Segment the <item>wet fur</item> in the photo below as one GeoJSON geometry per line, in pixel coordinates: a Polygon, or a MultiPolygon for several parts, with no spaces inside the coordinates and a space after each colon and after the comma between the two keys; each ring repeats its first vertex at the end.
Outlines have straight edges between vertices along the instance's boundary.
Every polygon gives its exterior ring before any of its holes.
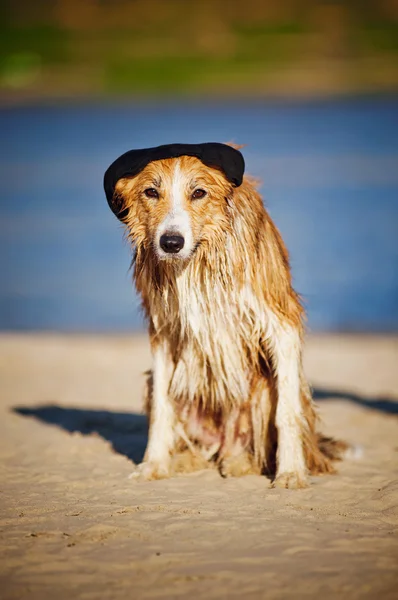
{"type": "Polygon", "coordinates": [[[150,163],[137,177],[119,180],[116,191],[130,211],[126,220],[127,233],[135,250],[134,279],[147,318],[157,380],[149,374],[146,405],[150,421],[149,444],[140,475],[147,479],[167,476],[208,463],[216,464],[223,476],[262,472],[276,478],[274,483],[283,487],[305,487],[308,474],[333,473],[333,464],[345,446],[318,434],[316,415],[309,387],[303,373],[301,358],[304,312],[298,295],[293,291],[287,250],[252,181],[246,177],[240,187],[234,189],[220,171],[206,167],[196,158],[182,157],[150,163]],[[177,163],[186,180],[205,187],[208,193],[205,201],[184,203],[189,216],[195,244],[186,260],[159,260],[156,251],[156,232],[170,209],[170,189],[177,163]],[[156,202],[142,197],[142,190],[155,182],[164,187],[161,198],[156,202]],[[292,379],[292,403],[285,388],[283,406],[279,402],[283,377],[292,379]],[[305,465],[292,455],[297,434],[305,465]],[[181,452],[193,461],[175,459],[181,452]],[[160,442],[158,433],[163,431],[168,440],[160,442]],[[296,368],[299,388],[294,387],[295,377],[296,368]],[[279,462],[292,466],[284,469],[279,462]]]}

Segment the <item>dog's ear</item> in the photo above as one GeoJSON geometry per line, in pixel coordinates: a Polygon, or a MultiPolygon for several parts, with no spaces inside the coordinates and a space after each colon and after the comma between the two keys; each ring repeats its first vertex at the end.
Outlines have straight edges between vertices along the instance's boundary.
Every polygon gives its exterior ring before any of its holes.
{"type": "Polygon", "coordinates": [[[127,194],[127,184],[131,178],[144,168],[148,164],[144,161],[140,164],[138,153],[140,151],[130,151],[117,158],[109,167],[106,171],[104,177],[104,188],[109,207],[115,215],[120,221],[125,222],[129,212],[129,207],[126,202],[127,194]],[[136,156],[131,156],[133,154],[136,156]]]}
{"type": "Polygon", "coordinates": [[[134,200],[136,196],[135,176],[128,177],[122,177],[116,182],[111,199],[108,199],[108,203],[112,211],[121,222],[126,223],[130,211],[133,206],[134,200]]]}
{"type": "Polygon", "coordinates": [[[120,191],[115,191],[111,199],[108,203],[112,211],[119,220],[123,222],[125,221],[128,215],[130,209],[126,205],[123,195],[120,191]]]}

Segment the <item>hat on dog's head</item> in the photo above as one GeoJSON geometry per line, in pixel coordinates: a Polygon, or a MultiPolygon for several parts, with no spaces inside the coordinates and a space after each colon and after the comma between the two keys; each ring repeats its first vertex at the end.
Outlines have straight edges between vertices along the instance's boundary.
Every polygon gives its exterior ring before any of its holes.
{"type": "Polygon", "coordinates": [[[122,199],[115,194],[115,186],[120,179],[137,175],[151,162],[164,159],[175,158],[182,156],[192,156],[197,158],[207,166],[222,170],[227,180],[231,182],[233,186],[238,187],[242,183],[245,165],[242,154],[232,147],[221,143],[204,143],[200,144],[169,144],[152,148],[131,150],[123,154],[112,163],[105,173],[104,178],[104,188],[108,203],[111,209],[121,221],[127,216],[127,211],[122,199]]]}

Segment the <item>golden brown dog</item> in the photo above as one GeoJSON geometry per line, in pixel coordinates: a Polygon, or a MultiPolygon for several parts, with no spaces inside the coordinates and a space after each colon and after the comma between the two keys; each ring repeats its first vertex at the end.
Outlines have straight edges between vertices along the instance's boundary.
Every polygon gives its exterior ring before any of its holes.
{"type": "Polygon", "coordinates": [[[154,368],[148,386],[149,438],[144,461],[134,473],[145,480],[171,476],[173,455],[185,448],[206,461],[216,463],[223,475],[241,475],[250,472],[272,475],[274,486],[300,488],[307,485],[309,473],[329,473],[333,471],[332,460],[337,458],[344,445],[322,437],[316,432],[316,417],[309,388],[302,369],[303,308],[292,286],[287,250],[252,181],[246,177],[240,186],[233,186],[220,168],[208,166],[192,155],[150,161],[139,173],[119,179],[115,185],[115,194],[122,209],[128,235],[135,249],[134,278],[148,321],[154,368]]]}

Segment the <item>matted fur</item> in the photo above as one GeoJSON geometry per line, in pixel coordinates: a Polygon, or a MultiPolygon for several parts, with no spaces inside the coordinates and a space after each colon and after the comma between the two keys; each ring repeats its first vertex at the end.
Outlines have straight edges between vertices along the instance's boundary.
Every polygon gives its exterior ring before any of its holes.
{"type": "Polygon", "coordinates": [[[337,459],[344,446],[317,434],[317,421],[309,387],[303,373],[301,357],[304,310],[292,286],[287,250],[252,181],[247,176],[240,187],[234,188],[220,171],[204,166],[197,158],[183,157],[153,162],[133,178],[119,180],[115,191],[130,211],[126,220],[127,234],[135,249],[134,278],[149,325],[150,340],[154,358],[154,370],[148,381],[147,407],[150,418],[149,440],[145,460],[136,472],[146,479],[169,476],[173,471],[173,457],[183,451],[217,464],[223,475],[237,475],[251,472],[276,474],[275,483],[284,487],[304,487],[309,473],[333,473],[332,460],[337,459]],[[158,256],[158,237],[163,225],[178,210],[191,243],[189,254],[182,258],[158,256]],[[205,199],[191,200],[192,191],[198,187],[206,191],[205,199]],[[159,199],[147,198],[143,190],[154,187],[159,191],[159,199]],[[177,209],[173,203],[177,193],[181,195],[177,209]]]}

